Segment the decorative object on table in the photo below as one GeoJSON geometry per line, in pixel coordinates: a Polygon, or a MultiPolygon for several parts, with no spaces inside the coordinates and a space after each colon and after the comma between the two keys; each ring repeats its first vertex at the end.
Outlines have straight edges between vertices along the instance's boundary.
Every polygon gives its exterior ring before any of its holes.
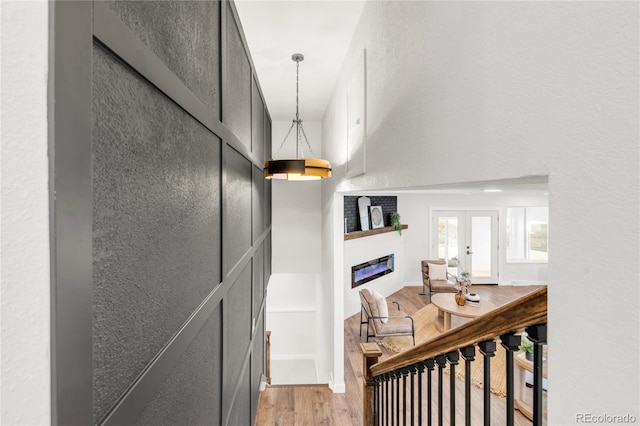
{"type": "Polygon", "coordinates": [[[395,212],[391,214],[391,226],[393,226],[396,231],[397,231],[401,236],[402,226],[400,222],[400,216],[398,212],[395,212]]]}
{"type": "Polygon", "coordinates": [[[466,287],[464,288],[471,286],[471,283],[470,278],[471,274],[465,271],[464,271],[460,273],[459,281],[461,286],[466,287]]]}
{"type": "Polygon", "coordinates": [[[467,301],[472,302],[478,303],[480,300],[480,295],[476,293],[467,293],[465,296],[467,300],[467,301]]]}
{"type": "Polygon", "coordinates": [[[471,286],[470,275],[469,273],[463,270],[460,274],[457,284],[459,289],[456,295],[456,303],[461,306],[466,305],[467,299],[468,287],[471,286]]]}
{"type": "Polygon", "coordinates": [[[463,306],[465,305],[467,300],[463,291],[461,287],[455,295],[455,299],[457,304],[461,306],[463,306]]]}
{"type": "Polygon", "coordinates": [[[331,177],[332,168],[328,161],[314,157],[313,151],[310,145],[302,125],[302,121],[299,116],[298,96],[299,88],[299,63],[305,59],[302,54],[297,53],[292,55],[292,59],[296,64],[296,116],[291,125],[275,156],[265,162],[264,175],[266,179],[307,180],[316,180],[331,177]],[[296,158],[279,160],[277,158],[279,153],[295,125],[296,129],[296,158]],[[301,138],[304,138],[311,158],[304,158],[299,155],[301,144],[301,138]]]}
{"type": "Polygon", "coordinates": [[[369,214],[368,210],[371,203],[370,198],[366,197],[359,197],[358,200],[359,215],[360,219],[361,229],[363,231],[369,230],[369,214]]]}
{"type": "Polygon", "coordinates": [[[370,206],[369,209],[370,209],[371,227],[373,229],[382,228],[384,227],[384,223],[382,211],[382,207],[380,206],[370,206]]]}
{"type": "Polygon", "coordinates": [[[525,354],[527,360],[532,361],[533,361],[533,355],[534,345],[526,336],[522,336],[521,345],[520,343],[520,348],[525,354]]]}

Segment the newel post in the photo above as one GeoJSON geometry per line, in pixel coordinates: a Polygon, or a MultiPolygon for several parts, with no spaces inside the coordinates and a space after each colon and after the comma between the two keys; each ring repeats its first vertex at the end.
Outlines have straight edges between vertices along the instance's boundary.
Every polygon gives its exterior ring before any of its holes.
{"type": "Polygon", "coordinates": [[[375,386],[373,378],[371,374],[370,367],[377,363],[382,353],[376,343],[359,343],[363,354],[363,425],[367,426],[377,424],[377,416],[379,414],[375,408],[375,386]]]}

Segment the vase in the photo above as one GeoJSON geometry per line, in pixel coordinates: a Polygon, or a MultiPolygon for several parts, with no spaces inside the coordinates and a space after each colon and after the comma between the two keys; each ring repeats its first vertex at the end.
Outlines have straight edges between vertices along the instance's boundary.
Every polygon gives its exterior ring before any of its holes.
{"type": "Polygon", "coordinates": [[[461,291],[463,290],[458,290],[458,291],[455,296],[456,303],[461,306],[465,305],[466,301],[466,299],[465,294],[461,291]]]}

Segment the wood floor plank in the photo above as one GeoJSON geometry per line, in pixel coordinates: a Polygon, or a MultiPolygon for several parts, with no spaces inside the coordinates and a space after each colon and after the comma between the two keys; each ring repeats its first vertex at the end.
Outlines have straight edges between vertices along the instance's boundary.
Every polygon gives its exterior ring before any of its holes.
{"type": "MultiPolygon", "coordinates": [[[[335,394],[326,386],[269,386],[261,394],[256,425],[309,426],[319,425],[352,426],[362,425],[362,355],[358,344],[367,340],[359,335],[359,313],[344,320],[344,369],[346,392],[342,394],[335,394]]],[[[478,285],[472,287],[472,291],[480,293],[495,305],[500,306],[534,290],[540,286],[512,286],[478,285]]],[[[425,296],[419,296],[422,286],[406,287],[391,295],[386,299],[399,302],[403,311],[411,315],[426,304],[425,296]]],[[[481,425],[483,418],[483,389],[472,387],[471,397],[472,407],[472,425],[481,425]]],[[[464,424],[464,383],[460,380],[455,380],[456,404],[456,424],[464,424]]],[[[505,417],[506,399],[492,395],[491,413],[494,424],[502,424],[505,417]]],[[[445,424],[449,424],[449,375],[443,375],[443,419],[445,424]]],[[[530,426],[531,422],[518,411],[515,412],[515,424],[521,426],[530,426]]],[[[381,361],[395,354],[390,350],[380,346],[382,354],[381,361]]],[[[437,403],[433,401],[433,422],[437,425],[437,403]]],[[[433,393],[437,396],[437,373],[433,371],[434,384],[433,393]]],[[[427,395],[427,382],[426,375],[423,379],[423,396],[427,395]]],[[[427,414],[426,405],[423,405],[425,425],[427,414]]]]}

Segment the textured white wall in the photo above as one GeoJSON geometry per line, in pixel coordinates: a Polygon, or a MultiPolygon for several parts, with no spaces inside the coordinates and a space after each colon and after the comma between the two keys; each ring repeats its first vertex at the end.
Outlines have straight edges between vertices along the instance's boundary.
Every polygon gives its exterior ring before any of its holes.
{"type": "MultiPolygon", "coordinates": [[[[334,165],[334,178],[323,182],[323,204],[331,209],[333,192],[341,191],[481,181],[535,175],[549,175],[550,234],[549,295],[549,424],[575,424],[579,413],[633,414],[639,419],[639,354],[638,335],[640,218],[638,96],[639,4],[630,2],[367,2],[323,122],[324,154],[334,165]],[[350,180],[343,179],[346,145],[346,87],[360,52],[367,48],[367,174],[350,180]],[[578,358],[575,348],[585,348],[578,358]]],[[[334,232],[323,234],[326,252],[340,244],[334,232]]],[[[322,285],[332,285],[330,275],[322,285]]]]}
{"type": "Polygon", "coordinates": [[[50,304],[47,130],[48,12],[48,2],[0,2],[0,38],[2,59],[1,80],[2,93],[1,106],[1,125],[2,141],[1,150],[2,202],[1,282],[0,299],[1,318],[0,399],[0,425],[42,425],[50,423],[50,304]]]}
{"type": "MultiPolygon", "coordinates": [[[[272,183],[272,246],[273,258],[272,263],[273,273],[316,273],[320,271],[321,243],[321,181],[286,181],[274,179],[272,183]]],[[[304,128],[316,157],[321,157],[321,125],[317,122],[304,122],[304,128]]],[[[272,137],[273,155],[275,156],[292,122],[272,122],[272,137]]],[[[296,137],[294,128],[289,136],[278,157],[279,159],[296,158],[295,141],[296,137]]],[[[308,151],[304,150],[304,155],[308,157],[308,151]]],[[[304,149],[306,145],[303,141],[304,149]]]]}

